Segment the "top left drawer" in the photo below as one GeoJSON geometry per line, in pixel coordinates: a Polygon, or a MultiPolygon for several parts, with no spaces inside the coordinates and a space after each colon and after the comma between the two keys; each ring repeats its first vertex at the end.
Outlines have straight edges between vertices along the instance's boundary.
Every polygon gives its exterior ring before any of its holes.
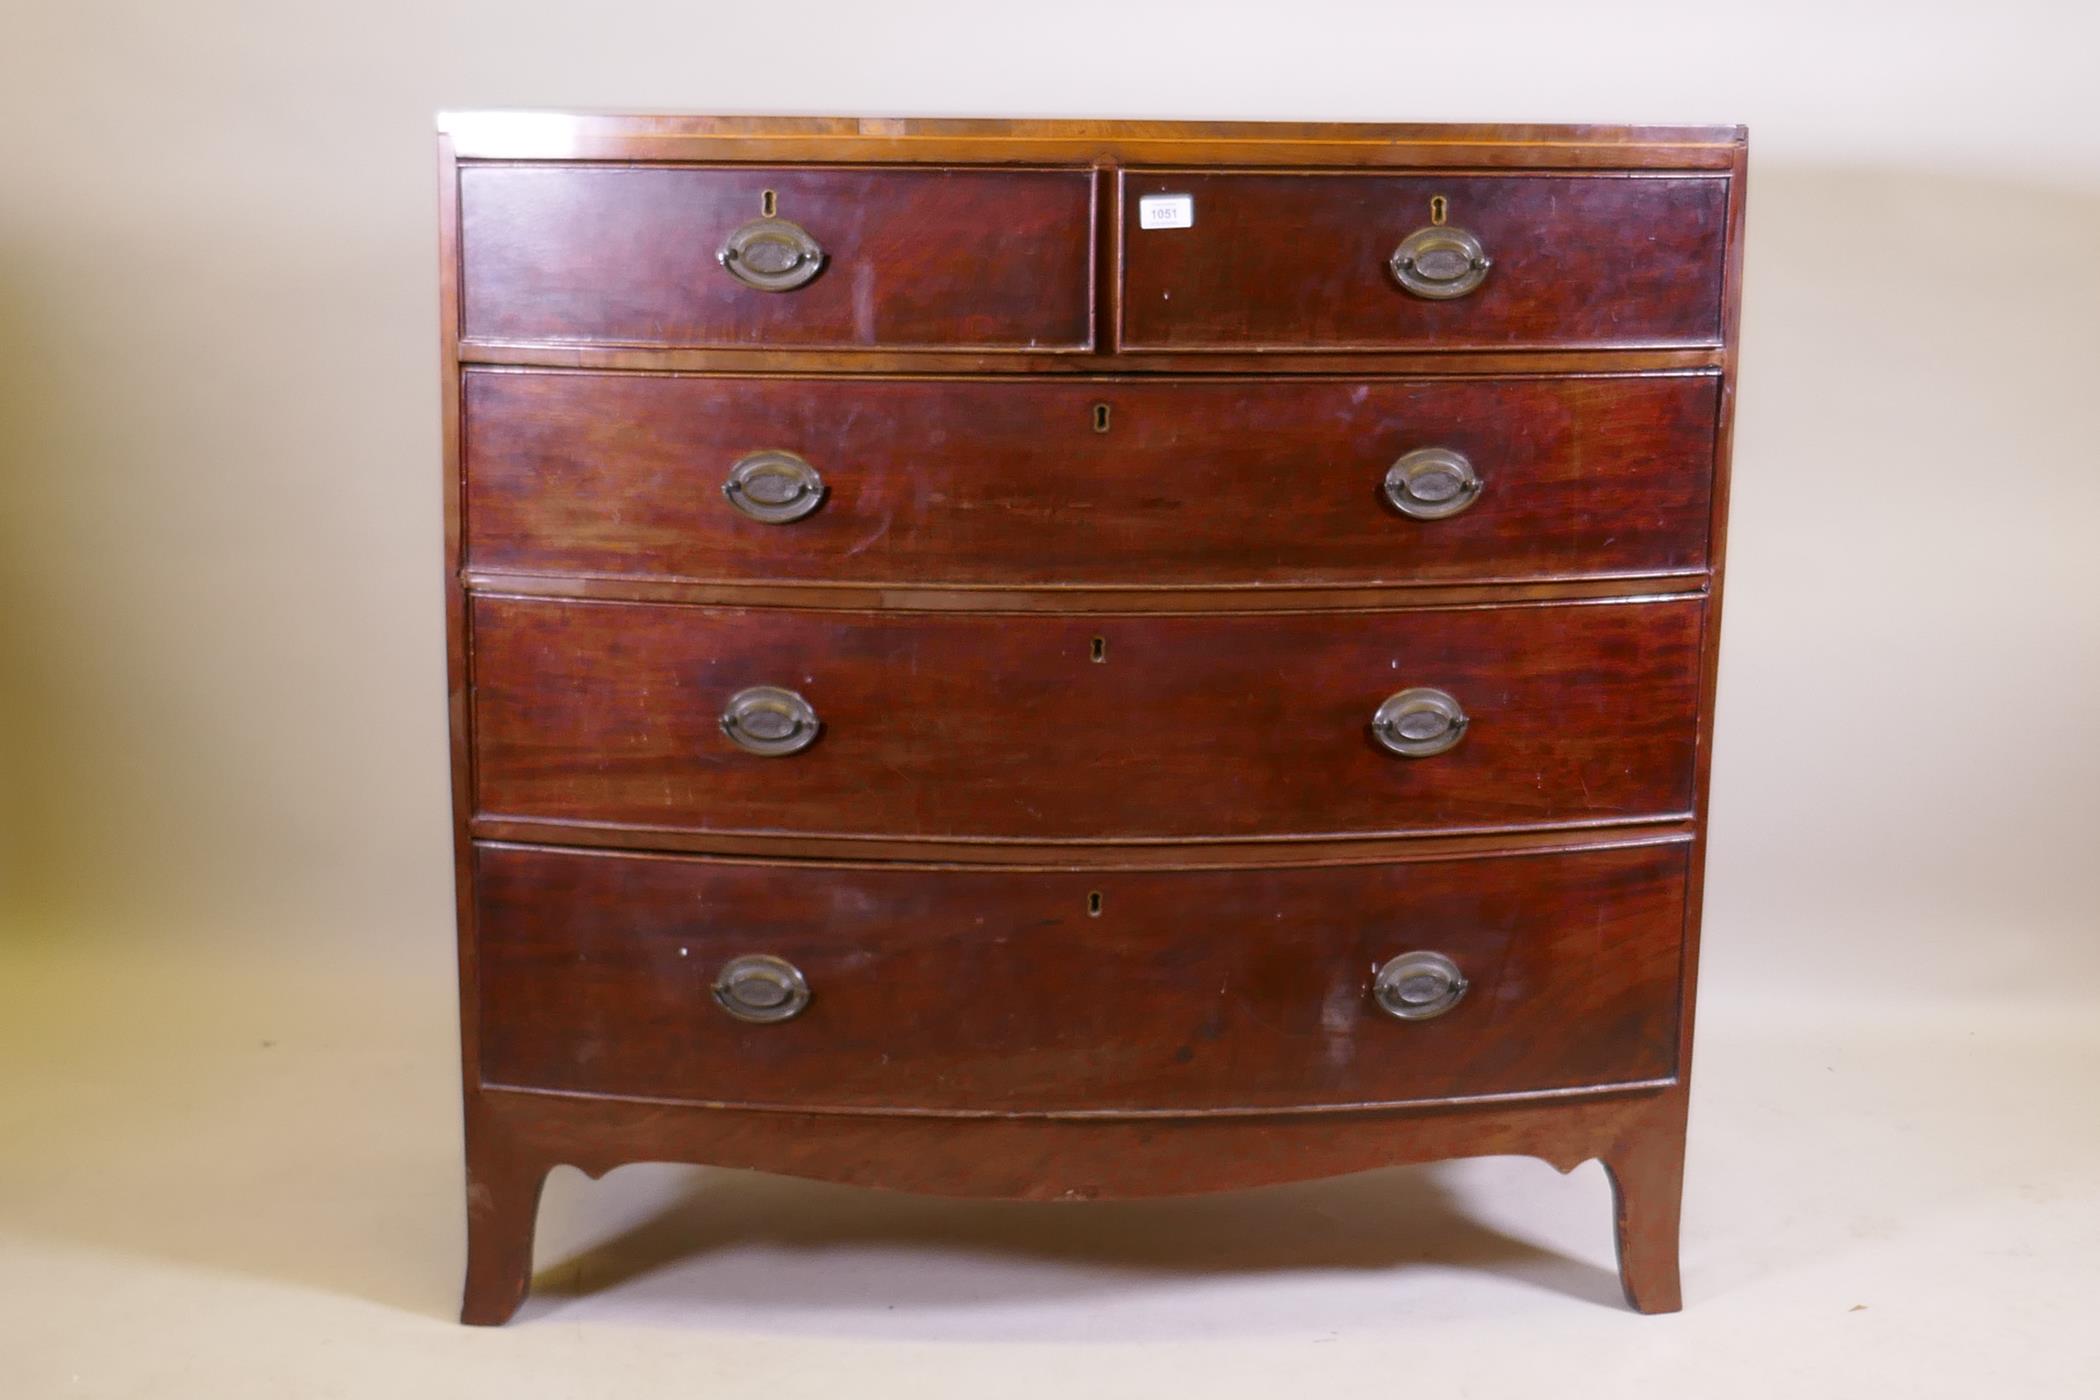
{"type": "Polygon", "coordinates": [[[697,348],[1086,350],[1093,342],[1094,179],[1090,171],[1051,169],[468,164],[459,173],[463,336],[470,340],[697,348]]]}

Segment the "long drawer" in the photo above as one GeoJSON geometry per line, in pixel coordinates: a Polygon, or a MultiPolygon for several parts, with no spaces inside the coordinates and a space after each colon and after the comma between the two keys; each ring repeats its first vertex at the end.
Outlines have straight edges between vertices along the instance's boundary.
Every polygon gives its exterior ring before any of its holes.
{"type": "Polygon", "coordinates": [[[733,1104],[964,1112],[1153,1111],[1321,1107],[1551,1090],[1664,1078],[1674,1073],[1688,845],[1676,843],[1553,854],[1317,868],[1062,873],[769,864],[483,846],[475,850],[482,1079],[493,1084],[733,1104]]]}
{"type": "Polygon", "coordinates": [[[1098,841],[1403,833],[1683,816],[1692,802],[1701,599],[1307,614],[1063,616],[821,612],[481,597],[472,602],[474,775],[482,814],[721,832],[1098,841]]]}
{"type": "Polygon", "coordinates": [[[479,370],[464,377],[467,562],[480,570],[781,583],[1225,586],[1266,583],[1359,584],[1607,576],[1696,570],[1706,563],[1718,380],[1710,374],[1552,378],[1262,381],[826,379],[479,370]]]}
{"type": "Polygon", "coordinates": [[[1079,349],[1092,343],[1093,177],[1085,170],[533,165],[469,165],[460,171],[462,333],[469,338],[674,347],[1079,349]]]}
{"type": "Polygon", "coordinates": [[[1728,184],[1718,177],[1591,174],[1399,175],[1336,172],[1132,171],[1123,175],[1120,346],[1133,350],[1339,350],[1689,347],[1720,344],[1728,184]],[[1187,226],[1145,227],[1146,196],[1184,196],[1187,226]]]}

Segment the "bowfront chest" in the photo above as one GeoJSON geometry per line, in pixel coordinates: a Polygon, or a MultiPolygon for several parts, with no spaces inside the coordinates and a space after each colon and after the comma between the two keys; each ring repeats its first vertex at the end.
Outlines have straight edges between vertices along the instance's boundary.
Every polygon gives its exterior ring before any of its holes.
{"type": "Polygon", "coordinates": [[[440,137],[448,614],[469,1226],[466,1321],[503,1322],[527,1292],[540,1184],[550,1168],[678,1159],[933,1193],[1062,1201],[1212,1191],[1454,1156],[1513,1153],[1609,1168],[1626,1296],[1642,1311],[1673,1310],[1735,351],[1745,151],[1742,129],[1405,127],[495,115],[448,115],[440,137]]]}

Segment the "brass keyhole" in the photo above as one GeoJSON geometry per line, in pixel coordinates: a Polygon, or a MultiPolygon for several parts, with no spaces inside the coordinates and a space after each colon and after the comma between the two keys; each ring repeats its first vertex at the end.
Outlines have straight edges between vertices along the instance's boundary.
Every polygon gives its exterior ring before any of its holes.
{"type": "Polygon", "coordinates": [[[778,204],[776,192],[770,188],[762,191],[761,208],[763,216],[770,218],[777,214],[778,204]]]}
{"type": "Polygon", "coordinates": [[[1090,650],[1090,658],[1092,662],[1098,664],[1105,663],[1106,655],[1106,642],[1105,637],[1097,635],[1091,639],[1090,650]]]}
{"type": "Polygon", "coordinates": [[[1447,216],[1447,201],[1445,196],[1440,194],[1432,197],[1430,201],[1430,218],[1432,226],[1441,226],[1445,224],[1447,216]]]}
{"type": "Polygon", "coordinates": [[[1089,917],[1099,917],[1102,911],[1103,903],[1103,896],[1098,890],[1088,893],[1087,900],[1087,910],[1089,917]]]}
{"type": "Polygon", "coordinates": [[[1093,406],[1092,413],[1093,417],[1092,422],[1093,430],[1098,433],[1105,433],[1109,431],[1110,425],[1110,406],[1106,403],[1098,403],[1093,406]]]}

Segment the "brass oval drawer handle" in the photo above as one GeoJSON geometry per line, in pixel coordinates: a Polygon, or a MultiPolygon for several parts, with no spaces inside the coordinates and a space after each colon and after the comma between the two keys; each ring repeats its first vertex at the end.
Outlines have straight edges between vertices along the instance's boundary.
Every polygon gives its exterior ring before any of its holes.
{"type": "Polygon", "coordinates": [[[788,1020],[799,1014],[810,1002],[810,989],[802,972],[788,961],[771,955],[747,955],[733,958],[720,969],[711,990],[716,1001],[729,1015],[746,1022],[769,1023],[788,1020]]]}
{"type": "Polygon", "coordinates": [[[814,743],[822,726],[814,710],[801,695],[780,687],[761,686],[744,689],[732,697],[720,718],[721,731],[734,743],[749,752],[763,756],[782,756],[799,752],[814,743]]]}
{"type": "Polygon", "coordinates": [[[1416,686],[1388,697],[1378,708],[1372,722],[1373,734],[1381,745],[1391,752],[1404,757],[1419,758],[1440,754],[1458,745],[1471,721],[1454,697],[1440,689],[1416,686]]]}
{"type": "Polygon", "coordinates": [[[1417,229],[1401,242],[1389,259],[1390,270],[1403,288],[1412,294],[1427,299],[1444,300],[1462,297],[1482,285],[1492,264],[1477,237],[1463,229],[1439,224],[1417,229]]]}
{"type": "Polygon", "coordinates": [[[1403,514],[1418,520],[1445,519],[1463,512],[1477,500],[1485,484],[1465,454],[1447,448],[1429,447],[1409,452],[1394,462],[1384,478],[1384,493],[1393,506],[1403,514]]]}
{"type": "Polygon", "coordinates": [[[1391,959],[1376,971],[1373,988],[1374,999],[1381,1010],[1401,1021],[1422,1021],[1442,1016],[1458,1005],[1469,989],[1469,982],[1450,958],[1434,951],[1413,951],[1391,959]]]}
{"type": "Polygon", "coordinates": [[[723,494],[738,511],[754,519],[771,524],[788,523],[812,514],[821,504],[827,489],[819,473],[803,458],[785,451],[760,451],[741,458],[732,467],[722,486],[723,494]]]}
{"type": "Polygon", "coordinates": [[[738,281],[757,290],[777,292],[793,290],[816,278],[826,258],[824,250],[804,228],[786,219],[768,217],[750,221],[732,232],[717,253],[717,261],[738,281]]]}

